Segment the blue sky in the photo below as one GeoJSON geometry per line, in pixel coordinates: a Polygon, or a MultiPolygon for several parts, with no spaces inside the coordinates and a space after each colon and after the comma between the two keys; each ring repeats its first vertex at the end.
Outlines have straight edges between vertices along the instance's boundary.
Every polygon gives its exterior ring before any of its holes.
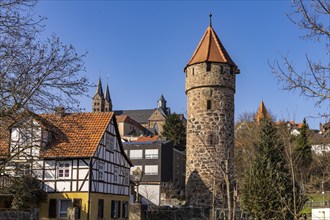
{"type": "MultiPolygon", "coordinates": [[[[316,114],[326,110],[314,107],[313,100],[308,100],[294,93],[281,90],[269,67],[267,62],[288,54],[300,69],[305,68],[305,53],[315,56],[324,56],[324,48],[316,42],[306,41],[299,38],[303,33],[286,18],[286,13],[290,11],[290,1],[40,1],[36,9],[36,13],[47,16],[45,36],[56,33],[65,44],[71,43],[81,52],[88,51],[85,61],[86,69],[85,73],[91,82],[96,84],[100,76],[105,87],[108,82],[114,110],[125,109],[139,109],[156,108],[158,98],[163,94],[172,112],[186,113],[185,81],[183,70],[192,55],[209,23],[209,13],[213,13],[213,27],[230,55],[242,72],[237,77],[235,103],[235,113],[236,117],[244,112],[255,112],[263,99],[267,108],[280,119],[302,121],[304,117],[316,114]]],[[[95,92],[95,88],[91,88],[88,94],[80,98],[82,107],[87,111],[91,111],[91,98],[95,92]]],[[[324,119],[307,119],[311,128],[318,128],[319,121],[324,123],[324,119]]]]}

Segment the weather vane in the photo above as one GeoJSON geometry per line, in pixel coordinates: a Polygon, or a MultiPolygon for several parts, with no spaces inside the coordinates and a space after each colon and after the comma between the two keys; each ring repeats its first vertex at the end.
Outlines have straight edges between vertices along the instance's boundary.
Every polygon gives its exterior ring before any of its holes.
{"type": "Polygon", "coordinates": [[[210,27],[212,27],[212,15],[211,11],[209,15],[210,23],[210,27]]]}

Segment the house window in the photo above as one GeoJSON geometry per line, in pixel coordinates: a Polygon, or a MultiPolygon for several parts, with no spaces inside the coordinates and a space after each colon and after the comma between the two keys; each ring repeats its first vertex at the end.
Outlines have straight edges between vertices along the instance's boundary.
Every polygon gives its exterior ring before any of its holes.
{"type": "Polygon", "coordinates": [[[72,201],[70,200],[59,200],[59,210],[58,217],[61,218],[67,218],[67,214],[68,214],[67,212],[68,208],[72,206],[72,201]]]}
{"type": "Polygon", "coordinates": [[[128,218],[128,202],[124,201],[122,203],[122,218],[128,218]]]}
{"type": "Polygon", "coordinates": [[[142,150],[130,150],[130,159],[142,159],[142,150]]]}
{"type": "Polygon", "coordinates": [[[114,183],[118,183],[119,179],[119,167],[118,166],[114,166],[114,183]]]}
{"type": "Polygon", "coordinates": [[[111,203],[111,218],[119,218],[120,216],[120,201],[116,201],[112,200],[111,203]]]}
{"type": "Polygon", "coordinates": [[[145,152],[145,158],[148,159],[157,159],[158,157],[158,149],[146,149],[145,152]]]}
{"type": "Polygon", "coordinates": [[[106,148],[111,151],[114,151],[114,137],[109,134],[106,134],[105,137],[106,141],[105,145],[106,143],[106,148]]]}
{"type": "Polygon", "coordinates": [[[158,165],[146,165],[145,168],[145,175],[158,175],[158,165]]]}
{"type": "Polygon", "coordinates": [[[103,199],[99,199],[98,202],[98,217],[99,219],[103,219],[104,215],[104,200],[103,199]]]}
{"type": "Polygon", "coordinates": [[[82,200],[83,199],[73,199],[73,207],[74,207],[78,210],[77,213],[78,214],[77,218],[80,219],[81,215],[82,200]]]}
{"type": "Polygon", "coordinates": [[[98,180],[104,180],[104,175],[105,163],[101,161],[99,161],[98,164],[98,180]]]}
{"type": "Polygon", "coordinates": [[[56,213],[56,209],[57,205],[56,206],[57,200],[55,199],[50,199],[49,201],[49,205],[48,214],[49,218],[55,218],[57,217],[56,213]]]}
{"type": "Polygon", "coordinates": [[[210,110],[212,107],[211,100],[207,100],[207,110],[210,110]]]}
{"type": "Polygon", "coordinates": [[[206,71],[211,71],[211,64],[212,63],[208,62],[206,64],[206,71]]]}
{"type": "Polygon", "coordinates": [[[129,170],[127,169],[125,169],[124,174],[124,183],[125,185],[129,185],[129,170]]]}
{"type": "Polygon", "coordinates": [[[156,122],[154,125],[154,131],[157,136],[159,130],[158,125],[156,122]]]}
{"type": "Polygon", "coordinates": [[[58,165],[58,178],[64,179],[66,178],[70,178],[70,163],[68,162],[59,162],[58,165]]]}
{"type": "Polygon", "coordinates": [[[17,164],[16,170],[16,174],[20,176],[23,176],[31,174],[31,164],[23,163],[19,164],[17,164]]]}

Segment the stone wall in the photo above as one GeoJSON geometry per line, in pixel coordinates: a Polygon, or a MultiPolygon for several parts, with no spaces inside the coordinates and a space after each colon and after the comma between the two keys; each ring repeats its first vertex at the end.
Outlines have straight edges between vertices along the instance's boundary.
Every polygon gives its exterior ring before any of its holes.
{"type": "Polygon", "coordinates": [[[8,210],[0,210],[0,219],[3,220],[38,220],[39,218],[39,212],[36,208],[35,210],[29,211],[8,210]]]}
{"type": "Polygon", "coordinates": [[[234,139],[234,105],[235,83],[235,75],[228,65],[224,64],[212,63],[210,71],[206,71],[206,63],[202,63],[189,66],[186,70],[187,117],[187,139],[186,182],[186,193],[189,204],[195,207],[209,207],[214,203],[218,208],[223,202],[221,197],[225,195],[225,190],[224,179],[220,169],[224,168],[227,159],[232,172],[234,139]]]}

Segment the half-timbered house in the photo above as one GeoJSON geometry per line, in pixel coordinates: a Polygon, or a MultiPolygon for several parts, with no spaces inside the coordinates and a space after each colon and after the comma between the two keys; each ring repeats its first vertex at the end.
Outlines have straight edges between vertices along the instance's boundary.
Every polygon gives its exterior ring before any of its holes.
{"type": "Polygon", "coordinates": [[[58,114],[35,115],[13,125],[8,133],[10,137],[8,146],[0,146],[2,150],[7,147],[8,151],[7,156],[11,157],[5,168],[6,173],[13,176],[18,175],[32,174],[42,181],[44,189],[48,194],[47,202],[42,204],[40,210],[40,219],[66,219],[68,207],[76,207],[78,219],[86,220],[103,219],[128,219],[129,187],[129,171],[132,164],[124,152],[115,117],[113,112],[77,113],[66,113],[62,112],[58,114]]]}

